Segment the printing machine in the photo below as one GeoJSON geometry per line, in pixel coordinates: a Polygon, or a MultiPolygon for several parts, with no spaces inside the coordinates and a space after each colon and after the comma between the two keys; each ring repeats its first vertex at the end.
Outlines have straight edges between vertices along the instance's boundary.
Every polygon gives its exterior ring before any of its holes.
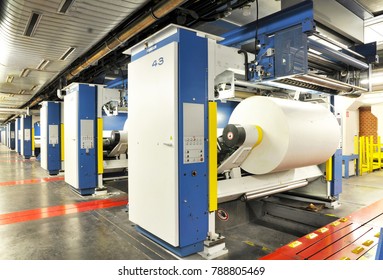
{"type": "Polygon", "coordinates": [[[55,175],[59,174],[59,172],[64,170],[64,151],[63,134],[64,104],[63,102],[49,101],[45,101],[41,103],[40,115],[41,121],[41,167],[48,171],[49,175],[55,175]]]}
{"type": "Polygon", "coordinates": [[[135,224],[138,231],[169,250],[182,257],[198,252],[206,258],[215,258],[226,253],[225,240],[215,229],[215,221],[218,204],[239,199],[246,201],[315,185],[319,178],[326,178],[325,182],[318,181],[323,191],[323,198],[335,203],[341,191],[341,150],[339,146],[340,128],[337,119],[331,112],[332,97],[336,93],[352,97],[368,90],[358,85],[358,79],[347,79],[348,83],[326,76],[322,65],[331,66],[331,71],[344,68],[358,76],[364,71],[369,71],[373,51],[367,46],[368,54],[360,54],[353,50],[335,51],[328,46],[329,40],[316,32],[311,0],[258,21],[256,31],[253,23],[219,37],[172,24],[126,51],[133,57],[128,69],[129,83],[129,219],[135,224]],[[220,102],[238,102],[226,117],[230,120],[217,132],[217,117],[220,102]],[[261,47],[253,53],[237,48],[254,40],[256,33],[261,47]],[[313,94],[319,94],[321,99],[330,102],[326,106],[299,101],[313,94]],[[310,48],[316,50],[317,69],[311,59],[310,48]],[[155,214],[148,210],[148,205],[155,210],[155,214]],[[320,40],[311,39],[312,34],[320,40]],[[278,96],[284,98],[273,98],[267,96],[278,96]],[[243,93],[250,97],[243,99],[243,93]]]}
{"type": "MultiPolygon", "coordinates": [[[[65,181],[76,191],[82,195],[89,195],[93,194],[97,191],[105,190],[104,180],[109,173],[125,171],[127,167],[126,150],[127,134],[122,128],[122,131],[104,131],[108,129],[104,126],[103,111],[107,103],[108,112],[114,112],[117,108],[110,103],[120,103],[120,92],[115,89],[109,89],[102,85],[98,85],[74,83],[69,85],[65,88],[64,105],[65,171],[65,181]],[[104,136],[104,133],[109,134],[104,136]]],[[[126,121],[126,115],[121,117],[126,121]]]]}

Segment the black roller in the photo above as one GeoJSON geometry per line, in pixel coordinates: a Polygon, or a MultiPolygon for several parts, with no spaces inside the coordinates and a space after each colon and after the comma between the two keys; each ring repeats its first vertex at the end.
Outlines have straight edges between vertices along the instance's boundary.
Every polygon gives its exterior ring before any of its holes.
{"type": "Polygon", "coordinates": [[[241,146],[244,142],[246,138],[246,133],[244,128],[240,125],[229,124],[224,128],[223,133],[223,140],[225,144],[226,145],[231,148],[241,146]]]}
{"type": "Polygon", "coordinates": [[[112,131],[111,134],[111,136],[106,138],[103,138],[103,149],[109,151],[111,151],[120,141],[120,132],[118,131],[112,131]]]}
{"type": "Polygon", "coordinates": [[[120,132],[115,130],[114,129],[111,133],[111,138],[113,143],[116,145],[120,142],[120,132]]]}

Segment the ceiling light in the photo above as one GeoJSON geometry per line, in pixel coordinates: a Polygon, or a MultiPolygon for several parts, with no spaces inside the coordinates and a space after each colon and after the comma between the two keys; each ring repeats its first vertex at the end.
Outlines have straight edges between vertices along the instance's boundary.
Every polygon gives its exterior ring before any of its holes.
{"type": "Polygon", "coordinates": [[[25,29],[24,32],[24,36],[29,36],[29,37],[33,36],[42,17],[42,13],[34,12],[32,12],[29,19],[25,29]]]}
{"type": "Polygon", "coordinates": [[[73,4],[76,1],[74,0],[63,0],[60,4],[60,5],[57,12],[61,14],[65,14],[73,4]]]}
{"type": "Polygon", "coordinates": [[[27,68],[24,68],[21,72],[19,76],[20,77],[27,77],[30,73],[31,70],[27,68]]]}
{"type": "Polygon", "coordinates": [[[73,47],[69,47],[59,59],[59,60],[63,60],[62,61],[67,59],[74,51],[77,48],[73,47]]]}
{"type": "Polygon", "coordinates": [[[49,60],[43,59],[36,68],[38,70],[44,70],[44,69],[50,62],[49,60]]]}
{"type": "Polygon", "coordinates": [[[6,79],[7,84],[8,83],[12,83],[14,79],[14,76],[8,75],[6,79]]]}
{"type": "Polygon", "coordinates": [[[25,93],[25,90],[23,89],[19,91],[19,94],[22,95],[25,93]]]}
{"type": "Polygon", "coordinates": [[[34,85],[30,90],[30,91],[34,91],[38,86],[39,85],[34,85]]]}

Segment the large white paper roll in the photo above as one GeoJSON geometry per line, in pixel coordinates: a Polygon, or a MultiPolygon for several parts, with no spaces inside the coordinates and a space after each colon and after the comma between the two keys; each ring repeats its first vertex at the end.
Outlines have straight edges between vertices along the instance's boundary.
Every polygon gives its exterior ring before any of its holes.
{"type": "Polygon", "coordinates": [[[300,167],[321,164],[330,158],[335,152],[338,146],[340,137],[340,128],[335,116],[326,108],[322,105],[304,102],[268,97],[255,96],[246,99],[239,104],[233,112],[229,120],[229,124],[252,125],[257,125],[261,127],[263,131],[263,138],[261,143],[253,149],[241,166],[246,171],[253,174],[265,174],[300,167]]]}

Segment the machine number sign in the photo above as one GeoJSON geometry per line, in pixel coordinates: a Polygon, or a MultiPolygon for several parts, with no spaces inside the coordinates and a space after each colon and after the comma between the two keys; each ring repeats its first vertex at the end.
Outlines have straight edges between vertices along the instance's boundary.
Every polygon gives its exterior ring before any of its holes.
{"type": "Polygon", "coordinates": [[[164,62],[164,58],[162,57],[159,58],[153,61],[152,66],[153,67],[161,66],[164,62]]]}

